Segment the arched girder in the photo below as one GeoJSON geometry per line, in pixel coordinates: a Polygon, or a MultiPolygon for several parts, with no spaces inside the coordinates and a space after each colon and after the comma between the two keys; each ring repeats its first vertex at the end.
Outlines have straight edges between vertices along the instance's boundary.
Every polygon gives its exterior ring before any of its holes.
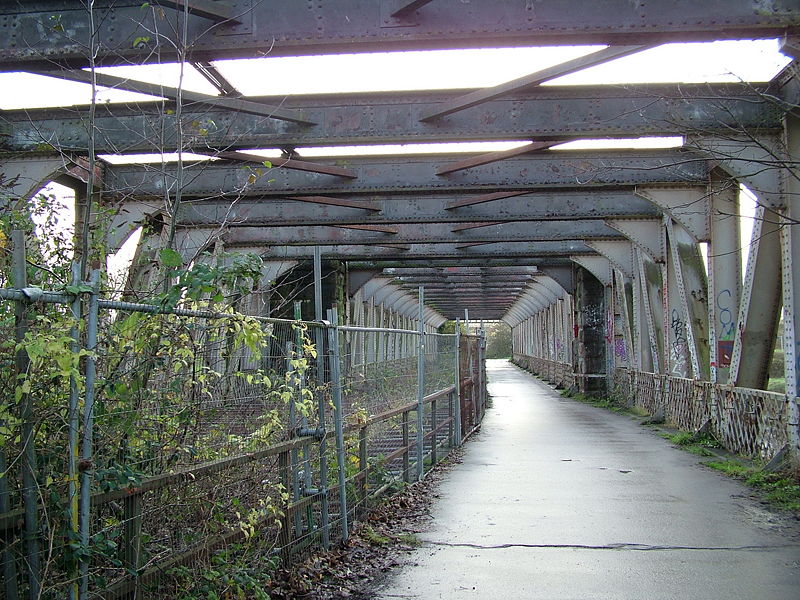
{"type": "Polygon", "coordinates": [[[587,270],[601,282],[604,286],[608,286],[612,284],[612,265],[609,259],[605,256],[573,256],[572,259],[574,262],[587,270]]]}
{"type": "Polygon", "coordinates": [[[594,241],[586,243],[591,247],[599,254],[606,257],[611,263],[616,268],[623,272],[628,277],[633,277],[636,271],[636,267],[633,255],[633,244],[629,241],[594,241]]]}

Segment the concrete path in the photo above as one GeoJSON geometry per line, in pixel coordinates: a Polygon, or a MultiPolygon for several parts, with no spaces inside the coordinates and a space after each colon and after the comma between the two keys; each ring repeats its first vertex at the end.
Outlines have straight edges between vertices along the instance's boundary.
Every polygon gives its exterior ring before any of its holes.
{"type": "Polygon", "coordinates": [[[465,459],[444,478],[433,512],[434,520],[431,530],[420,536],[423,544],[375,596],[380,599],[411,598],[427,599],[658,600],[800,600],[800,521],[771,513],[751,498],[746,487],[698,464],[698,458],[676,449],[630,418],[563,398],[551,388],[506,361],[489,361],[489,387],[494,405],[487,413],[481,433],[467,445],[465,459]]]}

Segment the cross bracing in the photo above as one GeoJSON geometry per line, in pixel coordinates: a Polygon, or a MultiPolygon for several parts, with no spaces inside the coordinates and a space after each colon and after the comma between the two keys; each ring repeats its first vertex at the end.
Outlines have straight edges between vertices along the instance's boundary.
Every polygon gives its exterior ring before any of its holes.
{"type": "MultiPolygon", "coordinates": [[[[624,281],[631,291],[628,322],[645,321],[637,331],[643,364],[665,364],[666,338],[654,299],[668,276],[689,287],[683,233],[691,244],[717,242],[725,211],[720,196],[745,182],[768,207],[783,215],[786,203],[787,136],[799,96],[793,65],[770,82],[580,86],[540,86],[555,77],[644,52],[664,42],[783,37],[785,52],[792,55],[800,8],[792,1],[769,6],[743,0],[693,5],[568,2],[529,4],[514,2],[467,5],[448,0],[416,2],[342,0],[301,6],[241,0],[226,2],[95,3],[96,37],[90,41],[84,11],[53,2],[7,3],[2,22],[12,34],[0,43],[0,70],[17,69],[149,94],[152,100],[135,103],[7,111],[0,116],[0,144],[8,178],[19,176],[14,193],[33,191],[54,161],[53,175],[86,181],[86,153],[118,157],[138,153],[195,152],[208,160],[116,165],[98,159],[91,179],[105,206],[116,215],[106,237],[109,249],[117,249],[133,230],[144,225],[152,232],[141,248],[158,248],[158,231],[173,230],[174,246],[189,260],[217,246],[257,252],[279,272],[321,250],[325,258],[376,265],[370,272],[387,276],[392,268],[442,267],[418,283],[429,287],[429,304],[439,303],[450,318],[460,314],[456,304],[482,302],[485,318],[503,318],[515,325],[551,297],[512,278],[492,279],[502,265],[562,269],[550,281],[568,295],[576,293],[575,269],[584,269],[607,286],[624,281]],[[266,41],[273,56],[329,52],[580,43],[610,46],[487,89],[313,95],[285,97],[243,97],[225,74],[224,59],[262,56],[266,41]],[[220,93],[216,96],[86,70],[88,59],[74,44],[94,42],[96,65],[174,60],[181,20],[192,43],[187,59],[220,93]],[[336,147],[468,141],[515,141],[519,147],[472,156],[457,154],[337,156],[336,147]],[[644,150],[558,150],[557,144],[589,138],[637,138],[645,135],[686,138],[684,147],[644,150]],[[482,266],[480,287],[447,279],[440,269],[482,266]],[[306,148],[330,146],[329,156],[303,157],[306,148]],[[44,26],[54,10],[59,10],[56,26],[44,26]],[[279,149],[282,156],[269,158],[260,149],[279,149]],[[672,264],[676,247],[684,253],[672,264]]],[[[672,299],[688,311],[685,288],[672,299]]],[[[391,283],[410,289],[413,277],[391,283]]]]}

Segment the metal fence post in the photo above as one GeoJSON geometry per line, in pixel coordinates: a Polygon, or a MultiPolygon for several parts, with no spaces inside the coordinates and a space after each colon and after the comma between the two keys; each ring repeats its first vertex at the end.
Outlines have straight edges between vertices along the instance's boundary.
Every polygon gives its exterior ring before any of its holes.
{"type": "MultiPolygon", "coordinates": [[[[92,289],[89,300],[87,318],[87,335],[86,348],[89,353],[86,358],[85,375],[85,387],[83,421],[83,431],[81,457],[78,467],[80,474],[80,514],[79,523],[81,544],[88,550],[90,538],[90,505],[92,470],[95,381],[96,373],[96,359],[94,355],[97,345],[98,334],[99,282],[99,271],[94,270],[91,275],[90,285],[92,289]]],[[[79,592],[79,598],[83,600],[88,598],[88,588],[89,556],[80,563],[79,592]]]]}
{"type": "Polygon", "coordinates": [[[402,414],[402,423],[401,427],[402,435],[402,443],[405,450],[403,454],[403,481],[410,484],[410,452],[409,448],[410,444],[410,438],[409,431],[410,427],[409,418],[409,412],[405,410],[402,414]]]}
{"type": "MultiPolygon", "coordinates": [[[[25,516],[24,523],[24,533],[27,571],[29,580],[29,597],[33,600],[39,600],[41,588],[40,571],[38,505],[38,488],[36,474],[35,432],[32,400],[29,393],[23,393],[19,401],[21,428],[21,465],[23,485],[22,492],[25,516]]],[[[12,271],[15,288],[22,289],[27,288],[27,270],[24,231],[14,230],[12,234],[12,271]]],[[[26,315],[28,307],[26,300],[15,301],[15,338],[17,343],[22,343],[28,330],[28,320],[26,315]]],[[[29,359],[25,349],[19,349],[16,354],[16,374],[25,377],[29,370],[29,359]]]]}
{"type": "Polygon", "coordinates": [[[455,336],[455,379],[454,383],[455,389],[454,420],[455,418],[453,445],[457,447],[461,445],[463,437],[462,429],[461,408],[461,387],[460,356],[461,333],[460,328],[460,320],[456,319],[455,336]]]}
{"type": "MultiPolygon", "coordinates": [[[[291,480],[291,495],[293,502],[299,501],[300,497],[299,462],[298,449],[294,447],[290,452],[291,480]]],[[[288,409],[288,422],[289,428],[288,435],[289,439],[295,438],[297,434],[296,400],[299,390],[295,387],[293,387],[288,409]]],[[[292,341],[287,341],[285,346],[286,350],[286,357],[285,361],[287,374],[294,370],[293,363],[294,346],[292,341]]],[[[293,516],[295,535],[298,539],[302,534],[302,524],[300,511],[295,510],[293,516]]]]}
{"type": "Polygon", "coordinates": [[[359,487],[360,493],[360,501],[362,504],[361,511],[366,510],[368,490],[367,482],[369,473],[368,454],[368,427],[365,425],[359,429],[359,459],[360,483],[359,487]]]}
{"type": "Polygon", "coordinates": [[[334,417],[337,457],[341,524],[342,532],[342,540],[346,541],[349,536],[347,501],[346,492],[346,462],[343,429],[343,417],[341,392],[342,388],[340,364],[340,356],[338,340],[338,317],[336,309],[330,309],[327,314],[331,325],[328,330],[328,343],[330,351],[330,368],[333,400],[334,404],[334,417]]]}
{"type": "Polygon", "coordinates": [[[418,326],[419,330],[418,347],[417,397],[417,408],[416,457],[417,461],[416,470],[416,476],[417,480],[422,480],[424,469],[424,406],[425,384],[425,345],[424,318],[424,287],[419,285],[419,303],[418,326]]]}
{"type": "MultiPolygon", "coordinates": [[[[318,392],[318,426],[321,434],[319,444],[320,481],[319,492],[321,496],[321,514],[322,542],[323,548],[327,550],[330,545],[329,508],[328,487],[327,449],[325,425],[326,421],[325,417],[326,405],[324,394],[318,392]]],[[[321,251],[319,246],[315,246],[313,263],[314,275],[315,319],[321,322],[323,318],[322,305],[321,262],[321,251]]],[[[317,356],[317,384],[320,389],[325,384],[325,356],[324,337],[325,333],[321,327],[316,327],[315,332],[315,341],[317,356]]]]}
{"type": "MultiPolygon", "coordinates": [[[[312,480],[311,445],[306,443],[302,446],[303,458],[303,465],[302,469],[303,479],[301,483],[303,490],[311,490],[313,486],[312,480]]],[[[302,357],[302,349],[304,344],[303,333],[300,327],[297,327],[295,333],[295,348],[302,357]]],[[[306,510],[306,516],[307,526],[310,531],[314,529],[314,520],[312,507],[308,506],[306,510]]],[[[300,373],[297,394],[302,399],[306,385],[305,373],[300,373]]],[[[294,318],[298,321],[302,321],[302,304],[299,300],[294,302],[294,318]]],[[[308,431],[308,419],[305,414],[301,414],[300,424],[301,430],[308,431]]]]}
{"type": "MultiPolygon", "coordinates": [[[[78,483],[79,476],[77,467],[79,452],[79,388],[77,380],[73,375],[70,379],[70,397],[68,418],[69,428],[68,471],[68,489],[70,508],[70,523],[71,529],[77,537],[79,530],[78,483]]],[[[82,300],[80,294],[76,294],[70,307],[74,324],[71,330],[71,337],[73,338],[72,351],[78,354],[80,345],[80,332],[78,324],[82,316],[81,312],[82,300]]],[[[77,288],[81,281],[81,267],[79,263],[72,262],[72,276],[71,285],[77,288]]],[[[79,593],[77,580],[69,588],[69,600],[76,600],[79,593]]]]}

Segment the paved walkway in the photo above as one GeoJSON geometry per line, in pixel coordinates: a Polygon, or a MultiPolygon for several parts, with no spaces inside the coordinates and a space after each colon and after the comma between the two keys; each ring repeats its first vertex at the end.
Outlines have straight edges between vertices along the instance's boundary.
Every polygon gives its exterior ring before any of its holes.
{"type": "Polygon", "coordinates": [[[698,464],[698,458],[676,449],[630,418],[563,398],[551,388],[506,361],[489,361],[489,387],[494,405],[487,413],[481,433],[468,444],[464,462],[446,475],[433,511],[434,525],[421,537],[422,545],[376,597],[385,600],[397,598],[441,599],[652,600],[797,600],[800,596],[800,521],[772,513],[750,498],[746,487],[698,464]]]}

